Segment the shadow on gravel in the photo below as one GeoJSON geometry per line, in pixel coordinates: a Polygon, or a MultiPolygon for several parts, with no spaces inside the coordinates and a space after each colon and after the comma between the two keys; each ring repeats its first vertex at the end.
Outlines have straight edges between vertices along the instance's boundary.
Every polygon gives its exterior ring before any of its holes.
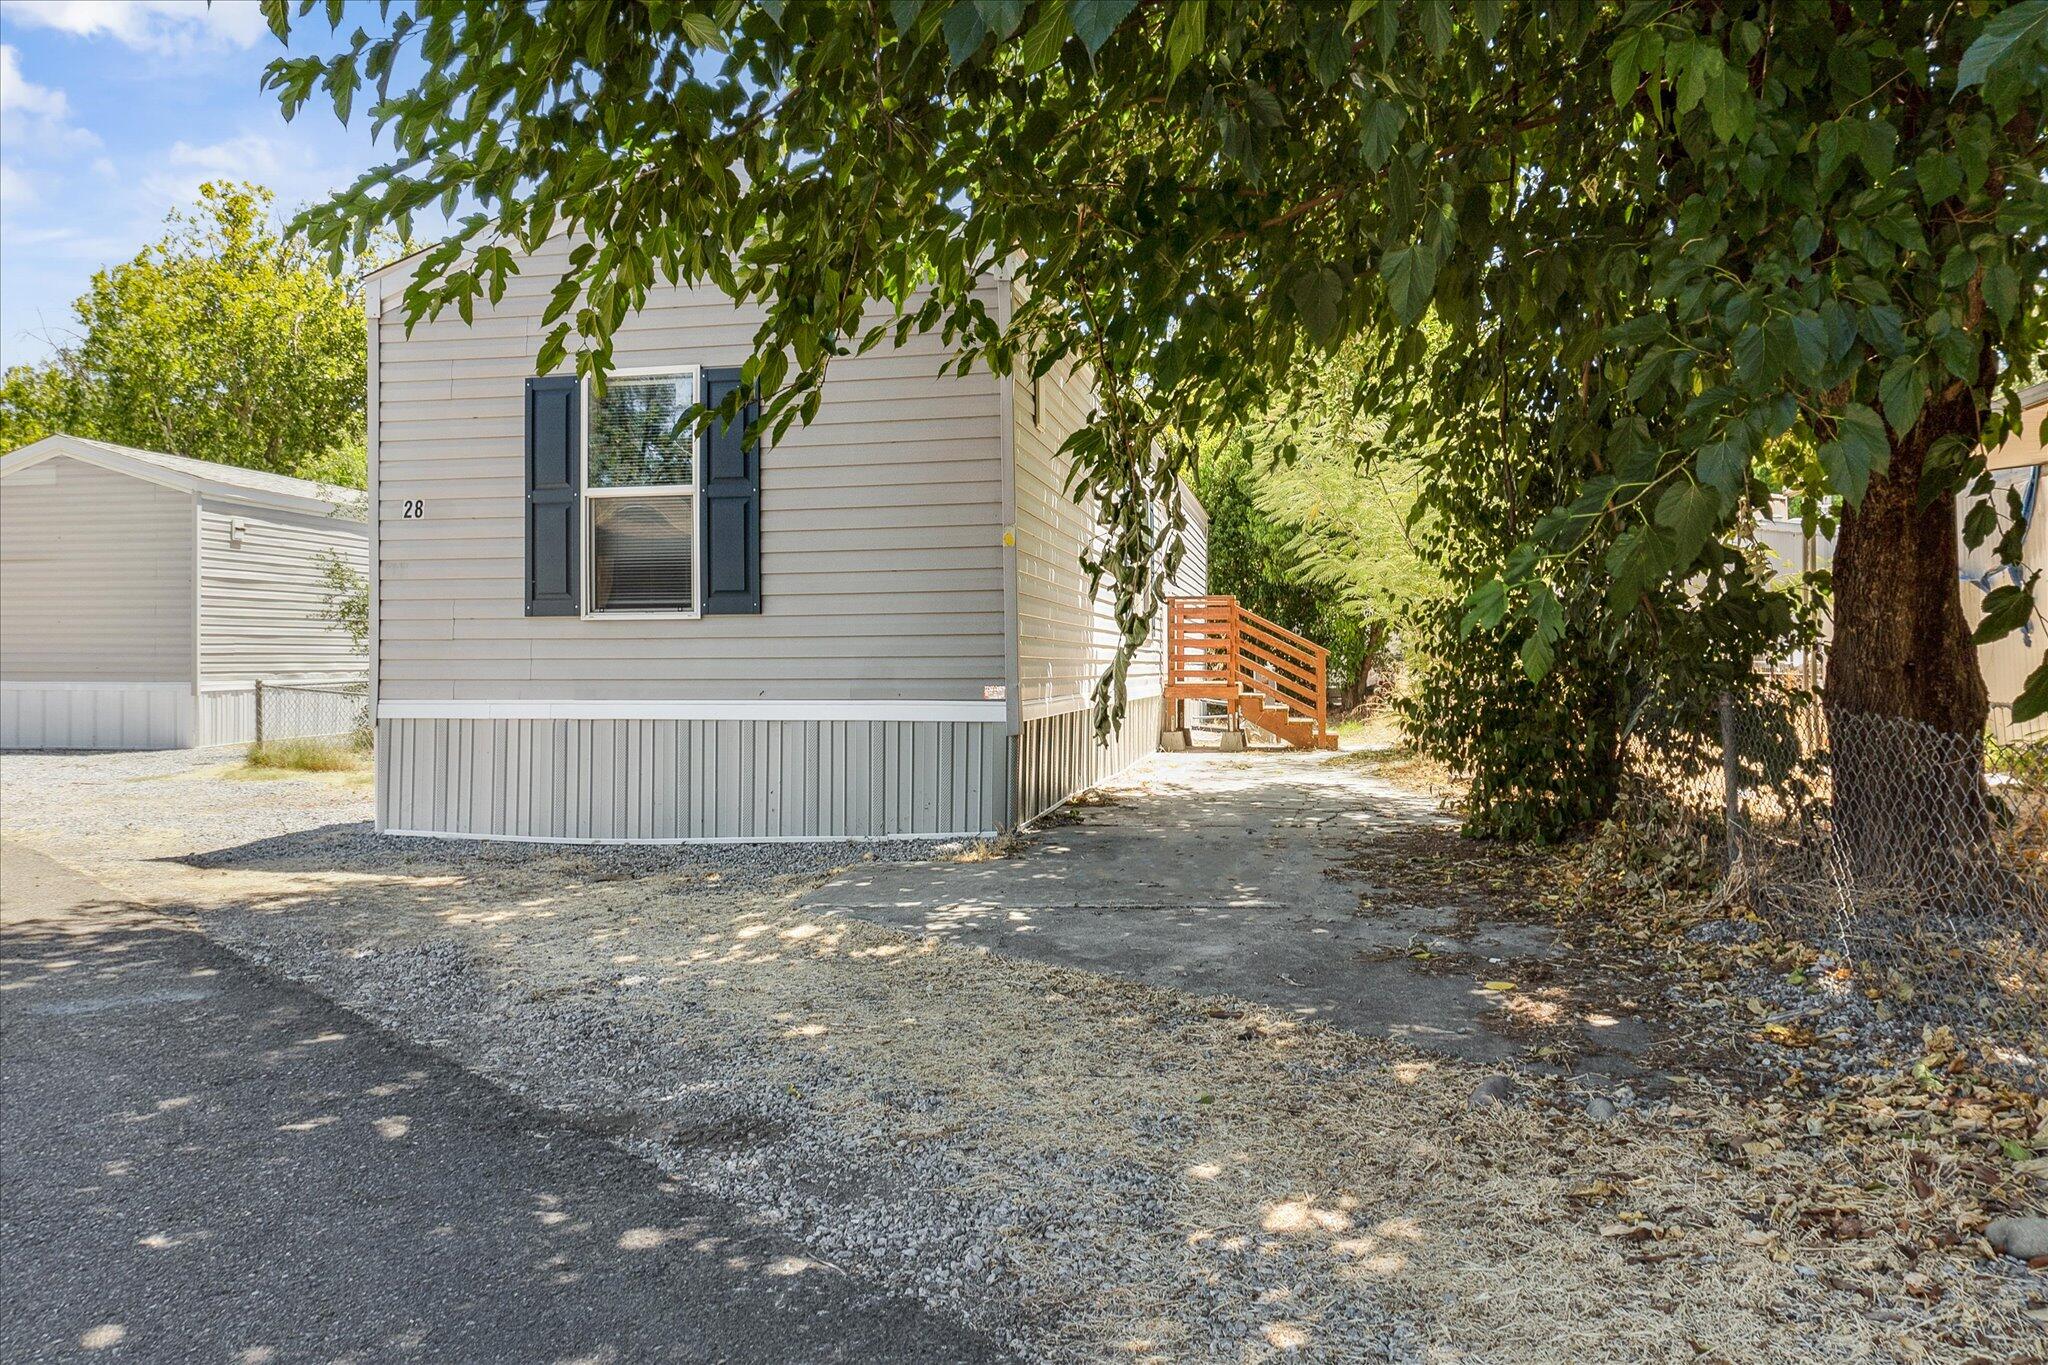
{"type": "MultiPolygon", "coordinates": [[[[770,1216],[750,1206],[694,1195],[604,1139],[629,1135],[565,1122],[210,942],[183,922],[129,905],[41,854],[9,847],[3,856],[5,932],[0,938],[0,1010],[10,1102],[0,1106],[10,1188],[0,1275],[0,1360],[42,1362],[108,1350],[144,1359],[659,1360],[955,1362],[1008,1358],[973,1331],[813,1258],[770,1216]]],[[[664,1133],[667,1140],[733,1143],[746,1132],[664,1133]]],[[[265,841],[313,857],[321,846],[315,838],[265,841]]]]}

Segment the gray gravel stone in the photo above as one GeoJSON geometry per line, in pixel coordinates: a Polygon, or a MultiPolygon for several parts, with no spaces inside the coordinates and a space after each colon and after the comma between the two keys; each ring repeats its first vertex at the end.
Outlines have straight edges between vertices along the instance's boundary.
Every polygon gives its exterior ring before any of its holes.
{"type": "Polygon", "coordinates": [[[1477,1110],[1482,1110],[1508,1105],[1515,1097],[1515,1087],[1511,1078],[1503,1073],[1485,1077],[1472,1091],[1468,1099],[1468,1107],[1477,1110]]]}
{"type": "Polygon", "coordinates": [[[1586,1116],[1595,1123],[1607,1123],[1617,1116],[1618,1110],[1614,1102],[1603,1096],[1596,1095],[1587,1100],[1585,1106],[1586,1116]]]}
{"type": "Polygon", "coordinates": [[[2029,1260],[2048,1255],[2048,1217],[2015,1215],[1995,1219],[1986,1230],[1987,1241],[2001,1253],[2019,1260],[2029,1260]]]}

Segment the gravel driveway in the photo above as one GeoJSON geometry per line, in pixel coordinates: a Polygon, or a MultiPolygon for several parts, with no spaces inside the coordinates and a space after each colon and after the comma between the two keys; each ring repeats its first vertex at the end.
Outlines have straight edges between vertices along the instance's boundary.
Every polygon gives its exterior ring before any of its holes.
{"type": "MultiPolygon", "coordinates": [[[[1740,1117],[1705,1088],[1594,1125],[1559,1081],[1525,1077],[1507,1107],[1469,1107],[1485,1069],[1289,1018],[1239,1001],[1186,995],[806,909],[800,899],[865,851],[830,844],[751,849],[575,849],[379,839],[362,824],[366,794],[332,782],[249,783],[180,769],[165,777],[112,763],[105,787],[50,759],[59,776],[9,834],[96,864],[106,878],[194,905],[209,936],[656,1162],[685,1188],[751,1206],[820,1259],[958,1313],[999,1342],[1042,1360],[1613,1361],[1969,1360],[2039,1335],[2018,1292],[1947,1257],[1922,1257],[1909,1287],[1886,1252],[1866,1259],[1809,1233],[1782,1198],[1812,1153],[1740,1149],[1740,1117]],[[180,792],[170,803],[135,795],[153,782],[180,792]]],[[[1910,1190],[1857,1191],[1873,1223],[1910,1190]]]]}

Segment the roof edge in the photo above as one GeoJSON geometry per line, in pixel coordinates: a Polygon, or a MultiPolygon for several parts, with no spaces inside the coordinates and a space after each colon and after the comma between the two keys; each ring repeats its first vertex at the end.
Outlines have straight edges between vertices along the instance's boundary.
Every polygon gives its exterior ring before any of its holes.
{"type": "Polygon", "coordinates": [[[344,514],[344,499],[349,490],[308,480],[292,480],[314,490],[332,487],[335,494],[254,488],[205,474],[163,465],[142,456],[157,456],[203,466],[206,462],[160,452],[129,452],[110,444],[56,432],[0,457],[0,478],[58,457],[69,458],[171,489],[246,506],[314,514],[340,521],[362,525],[344,514]]]}

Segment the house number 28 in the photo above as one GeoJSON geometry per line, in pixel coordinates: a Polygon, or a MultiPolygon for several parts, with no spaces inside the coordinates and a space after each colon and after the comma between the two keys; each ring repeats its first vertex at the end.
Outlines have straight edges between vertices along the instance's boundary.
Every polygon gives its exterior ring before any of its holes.
{"type": "Polygon", "coordinates": [[[423,499],[408,499],[402,500],[402,519],[423,519],[425,515],[425,503],[423,499]]]}

